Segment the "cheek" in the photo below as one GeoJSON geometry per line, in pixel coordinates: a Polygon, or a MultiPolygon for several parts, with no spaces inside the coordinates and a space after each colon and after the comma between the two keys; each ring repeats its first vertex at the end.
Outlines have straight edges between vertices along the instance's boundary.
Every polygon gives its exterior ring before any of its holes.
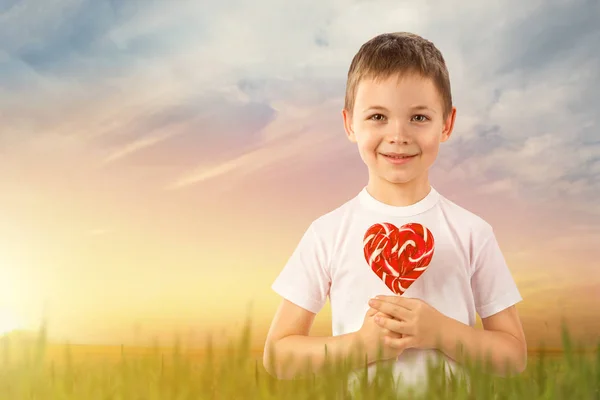
{"type": "Polygon", "coordinates": [[[433,141],[427,141],[421,145],[421,148],[423,152],[429,154],[437,152],[437,143],[433,141]]]}
{"type": "Polygon", "coordinates": [[[373,153],[377,148],[379,144],[379,140],[376,133],[365,130],[361,130],[356,136],[357,142],[359,149],[362,153],[366,155],[369,153],[373,153]]]}
{"type": "Polygon", "coordinates": [[[369,146],[368,143],[363,140],[358,139],[358,150],[362,158],[365,159],[370,158],[372,151],[369,146]]]}
{"type": "Polygon", "coordinates": [[[434,133],[430,134],[422,135],[418,143],[420,148],[423,153],[429,155],[433,155],[437,154],[439,148],[440,142],[440,135],[434,133]]]}

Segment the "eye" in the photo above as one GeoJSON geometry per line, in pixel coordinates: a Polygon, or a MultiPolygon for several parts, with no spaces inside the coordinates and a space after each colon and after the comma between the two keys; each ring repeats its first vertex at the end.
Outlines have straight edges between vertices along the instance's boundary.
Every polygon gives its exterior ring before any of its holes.
{"type": "Polygon", "coordinates": [[[423,119],[416,121],[419,122],[425,122],[430,119],[427,116],[423,115],[416,115],[412,118],[419,118],[419,117],[423,119]]]}
{"type": "Polygon", "coordinates": [[[386,117],[381,114],[375,114],[368,118],[371,120],[377,121],[381,121],[386,117]]]}

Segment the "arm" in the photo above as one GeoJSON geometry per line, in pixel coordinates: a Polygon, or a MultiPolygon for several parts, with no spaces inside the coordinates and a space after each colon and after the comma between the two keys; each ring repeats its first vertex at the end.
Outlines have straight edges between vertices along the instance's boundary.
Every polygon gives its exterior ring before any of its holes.
{"type": "Polygon", "coordinates": [[[312,337],[308,336],[316,314],[302,308],[284,299],[278,309],[267,336],[263,358],[263,364],[268,373],[280,379],[293,379],[306,371],[307,361],[311,361],[311,371],[316,373],[321,370],[326,359],[325,347],[327,347],[327,358],[332,359],[349,356],[359,343],[358,332],[332,337],[312,337]]]}
{"type": "Polygon", "coordinates": [[[480,360],[486,363],[488,358],[494,373],[504,375],[508,366],[510,373],[520,373],[525,370],[527,363],[527,345],[516,307],[512,306],[487,318],[482,319],[484,330],[477,329],[450,318],[445,318],[441,330],[443,334],[439,349],[449,357],[458,362],[464,362],[466,357],[470,360],[480,360]]]}
{"type": "Polygon", "coordinates": [[[383,317],[376,320],[379,326],[404,335],[402,339],[387,338],[386,342],[393,347],[400,349],[407,348],[438,349],[456,362],[463,364],[468,361],[475,362],[481,361],[485,363],[491,362],[491,371],[501,375],[505,372],[511,373],[515,372],[520,373],[525,369],[527,361],[527,345],[515,305],[506,307],[503,310],[482,318],[484,329],[480,330],[460,322],[441,313],[427,303],[419,299],[396,296],[378,296],[368,302],[372,307],[392,317],[383,317]]]}
{"type": "Polygon", "coordinates": [[[374,321],[377,311],[372,309],[366,311],[361,328],[358,331],[338,336],[320,337],[308,336],[317,313],[325,304],[332,283],[329,268],[328,243],[331,239],[324,239],[312,223],[307,230],[284,268],[272,286],[275,292],[282,296],[283,300],[276,313],[266,339],[263,358],[263,365],[270,374],[281,379],[292,379],[307,371],[310,362],[310,372],[319,373],[327,361],[350,361],[352,365],[346,364],[349,368],[360,367],[380,359],[396,358],[398,351],[383,345],[383,338],[386,333],[374,321]]]}
{"type": "Polygon", "coordinates": [[[473,266],[471,278],[471,284],[477,313],[481,316],[483,324],[483,331],[458,327],[457,331],[464,332],[462,338],[467,354],[477,357],[483,357],[484,362],[489,355],[493,370],[502,375],[507,367],[504,363],[508,360],[511,371],[520,373],[526,368],[527,360],[527,345],[519,317],[515,305],[522,300],[520,293],[509,269],[491,225],[486,224],[483,231],[473,240],[480,243],[472,245],[479,249],[473,259],[473,266]]]}

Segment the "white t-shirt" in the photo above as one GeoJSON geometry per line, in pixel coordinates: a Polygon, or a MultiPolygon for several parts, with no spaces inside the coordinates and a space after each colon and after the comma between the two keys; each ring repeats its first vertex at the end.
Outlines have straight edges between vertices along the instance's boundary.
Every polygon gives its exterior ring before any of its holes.
{"type": "MultiPolygon", "coordinates": [[[[329,297],[332,314],[332,331],[334,336],[359,331],[369,306],[367,301],[377,295],[400,295],[423,300],[443,314],[471,326],[476,323],[476,312],[483,319],[523,300],[504,259],[491,226],[481,218],[445,198],[433,188],[423,200],[406,207],[391,206],[377,200],[364,188],[359,194],[334,210],[318,218],[310,224],[293,253],[273,284],[272,289],[287,300],[313,313],[319,313],[329,297]]],[[[445,361],[452,371],[458,367],[440,352],[431,350],[408,349],[402,353],[394,363],[394,372],[406,382],[416,382],[425,377],[427,356],[432,355],[445,361]]]]}

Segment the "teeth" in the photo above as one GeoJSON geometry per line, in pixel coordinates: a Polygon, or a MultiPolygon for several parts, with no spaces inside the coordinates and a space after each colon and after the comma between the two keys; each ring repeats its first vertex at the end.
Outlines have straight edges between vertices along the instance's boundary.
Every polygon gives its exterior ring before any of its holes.
{"type": "Polygon", "coordinates": [[[408,158],[408,156],[399,156],[387,155],[388,157],[393,158],[399,159],[402,158],[408,158]]]}

